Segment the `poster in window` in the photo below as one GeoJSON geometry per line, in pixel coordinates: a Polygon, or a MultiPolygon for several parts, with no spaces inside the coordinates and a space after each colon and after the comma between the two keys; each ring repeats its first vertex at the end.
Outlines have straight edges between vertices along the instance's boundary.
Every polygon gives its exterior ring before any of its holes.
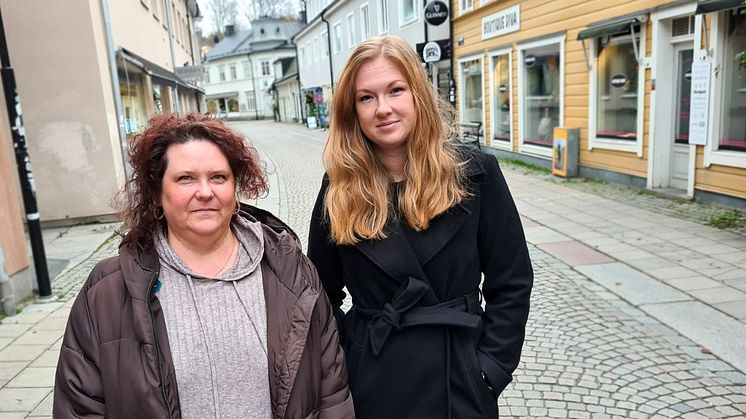
{"type": "Polygon", "coordinates": [[[690,109],[689,132],[689,144],[707,145],[708,116],[710,89],[711,65],[710,61],[696,61],[692,64],[691,75],[691,94],[690,109]]]}

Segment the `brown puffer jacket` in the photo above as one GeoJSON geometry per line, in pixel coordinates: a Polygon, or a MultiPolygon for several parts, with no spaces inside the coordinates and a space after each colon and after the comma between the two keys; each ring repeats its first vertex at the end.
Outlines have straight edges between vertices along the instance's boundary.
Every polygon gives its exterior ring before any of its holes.
{"type": "MultiPolygon", "coordinates": [[[[110,418],[181,418],[176,380],[163,313],[153,290],[159,270],[158,256],[153,252],[122,245],[118,256],[102,261],[94,268],[72,307],[63,342],[56,374],[53,409],[55,418],[105,417],[110,418]]],[[[268,364],[273,418],[353,418],[354,410],[347,382],[347,372],[332,311],[314,268],[302,253],[297,238],[290,228],[269,213],[250,206],[243,206],[242,216],[262,222],[264,228],[265,254],[261,265],[267,306],[268,364]]]]}

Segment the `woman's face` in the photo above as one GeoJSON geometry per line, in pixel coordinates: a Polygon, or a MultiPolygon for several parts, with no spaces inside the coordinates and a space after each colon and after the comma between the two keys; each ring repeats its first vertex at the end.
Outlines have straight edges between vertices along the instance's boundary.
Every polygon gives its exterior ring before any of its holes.
{"type": "Polygon", "coordinates": [[[161,203],[170,234],[174,234],[183,241],[199,244],[200,240],[209,240],[225,232],[229,225],[236,203],[234,192],[235,188],[235,180],[228,161],[218,146],[208,141],[197,140],[169,146],[166,152],[167,165],[162,181],[161,203]]]}
{"type": "Polygon", "coordinates": [[[412,132],[416,122],[416,115],[413,96],[410,86],[402,73],[394,64],[384,57],[379,57],[362,65],[359,70],[355,79],[355,107],[359,123],[364,134],[379,150],[387,153],[396,152],[405,152],[406,142],[412,132]]]}

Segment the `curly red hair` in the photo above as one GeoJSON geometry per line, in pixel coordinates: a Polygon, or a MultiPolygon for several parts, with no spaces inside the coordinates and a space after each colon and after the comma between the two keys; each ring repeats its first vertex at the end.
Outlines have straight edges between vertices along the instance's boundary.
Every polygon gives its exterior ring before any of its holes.
{"type": "Polygon", "coordinates": [[[255,198],[268,191],[264,170],[255,149],[247,144],[245,138],[209,114],[193,113],[182,115],[164,113],[151,117],[145,130],[132,139],[129,154],[129,160],[132,167],[132,173],[118,199],[121,216],[130,229],[124,239],[124,243],[135,243],[147,248],[152,246],[156,229],[165,226],[165,219],[156,219],[161,197],[163,178],[168,162],[165,154],[171,145],[182,144],[192,141],[208,141],[218,146],[228,161],[236,181],[236,188],[242,197],[255,198]]]}

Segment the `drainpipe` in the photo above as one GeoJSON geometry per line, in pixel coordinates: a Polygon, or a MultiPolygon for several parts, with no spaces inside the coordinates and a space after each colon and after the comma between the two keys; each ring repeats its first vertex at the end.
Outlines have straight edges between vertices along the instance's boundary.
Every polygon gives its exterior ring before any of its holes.
{"type": "MultiPolygon", "coordinates": [[[[176,62],[174,45],[173,36],[173,23],[171,6],[171,2],[166,2],[165,6],[167,14],[169,44],[172,62],[172,68],[175,75],[176,72],[176,62]]],[[[175,83],[174,90],[173,94],[176,113],[180,113],[180,106],[178,88],[178,83],[175,83]]]]}
{"type": "Polygon", "coordinates": [[[254,98],[255,116],[255,120],[258,120],[258,98],[256,86],[255,68],[253,58],[249,53],[248,55],[251,68],[252,86],[254,98]]]}
{"type": "Polygon", "coordinates": [[[3,253],[2,247],[0,247],[0,304],[2,307],[2,313],[7,316],[12,316],[16,314],[15,303],[15,298],[13,293],[11,281],[5,270],[4,254],[3,253]]]}
{"type": "Polygon", "coordinates": [[[296,43],[294,38],[291,38],[295,48],[296,56],[297,73],[298,85],[298,90],[299,98],[298,96],[299,106],[299,122],[302,122],[305,118],[303,117],[304,109],[304,104],[302,91],[301,87],[300,76],[300,57],[299,53],[298,44],[296,43]]]}
{"type": "Polygon", "coordinates": [[[122,153],[123,166],[127,177],[131,176],[131,168],[127,160],[128,150],[128,146],[126,134],[122,99],[121,96],[120,82],[116,62],[116,49],[114,45],[112,32],[110,15],[108,7],[108,0],[100,0],[105,39],[106,39],[107,51],[110,76],[113,92],[115,109],[118,127],[120,148],[122,153]]]}
{"type": "Polygon", "coordinates": [[[325,14],[327,10],[326,7],[321,13],[320,17],[323,22],[325,22],[327,29],[327,45],[329,53],[329,70],[331,85],[331,89],[333,95],[334,93],[334,76],[333,69],[332,56],[333,52],[331,46],[331,39],[332,35],[330,26],[330,22],[325,19],[325,14]]]}

